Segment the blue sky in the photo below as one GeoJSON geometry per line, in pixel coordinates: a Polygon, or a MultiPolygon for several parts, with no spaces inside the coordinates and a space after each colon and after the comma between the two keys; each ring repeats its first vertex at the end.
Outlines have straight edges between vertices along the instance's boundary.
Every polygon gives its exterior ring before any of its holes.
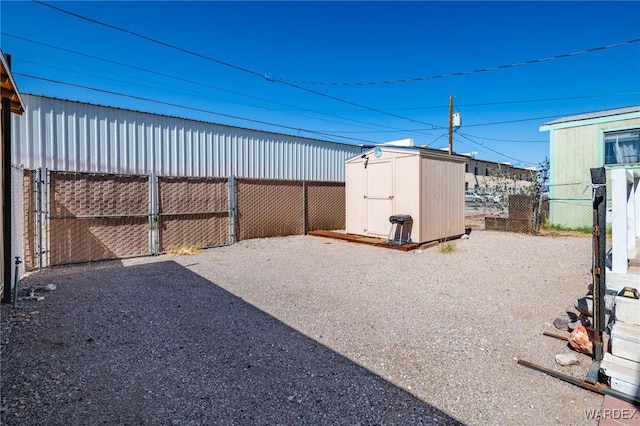
{"type": "Polygon", "coordinates": [[[478,158],[534,167],[548,155],[548,132],[539,132],[540,124],[562,116],[640,104],[640,2],[460,2],[167,2],[46,2],[68,13],[34,1],[1,1],[1,49],[12,56],[12,69],[21,93],[29,93],[354,144],[371,144],[412,137],[416,144],[439,148],[448,146],[448,97],[453,94],[455,111],[461,113],[462,125],[454,135],[454,151],[464,153],[475,151],[478,158]],[[620,45],[565,57],[561,55],[614,45],[620,45]],[[536,63],[513,65],[542,58],[556,58],[536,63]],[[466,72],[508,65],[495,71],[466,72]]]}

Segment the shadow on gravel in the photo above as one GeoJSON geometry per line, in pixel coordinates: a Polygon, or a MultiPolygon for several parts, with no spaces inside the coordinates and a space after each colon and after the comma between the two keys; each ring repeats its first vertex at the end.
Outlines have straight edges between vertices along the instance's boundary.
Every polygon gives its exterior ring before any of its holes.
{"type": "Polygon", "coordinates": [[[20,301],[16,308],[3,305],[2,390],[2,425],[78,425],[101,424],[117,425],[328,424],[334,425],[379,424],[399,425],[420,424],[462,424],[449,416],[313,340],[176,263],[166,262],[127,267],[114,264],[109,267],[65,274],[43,273],[25,278],[20,289],[54,283],[58,288],[39,301],[20,301]]]}

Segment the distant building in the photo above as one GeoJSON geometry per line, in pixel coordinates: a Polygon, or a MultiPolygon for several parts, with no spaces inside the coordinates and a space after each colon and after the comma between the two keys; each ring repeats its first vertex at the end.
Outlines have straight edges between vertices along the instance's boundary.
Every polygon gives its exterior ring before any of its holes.
{"type": "Polygon", "coordinates": [[[479,159],[475,158],[472,154],[464,153],[462,155],[468,158],[465,164],[465,191],[481,192],[492,189],[499,185],[504,188],[510,193],[517,194],[531,185],[535,178],[536,168],[526,168],[516,167],[508,163],[502,163],[479,159]]]}
{"type": "Polygon", "coordinates": [[[540,125],[540,131],[550,131],[550,178],[549,182],[550,224],[570,228],[578,228],[592,225],[592,198],[590,168],[603,167],[607,168],[607,192],[610,199],[611,168],[640,169],[640,105],[565,117],[540,125]]]}

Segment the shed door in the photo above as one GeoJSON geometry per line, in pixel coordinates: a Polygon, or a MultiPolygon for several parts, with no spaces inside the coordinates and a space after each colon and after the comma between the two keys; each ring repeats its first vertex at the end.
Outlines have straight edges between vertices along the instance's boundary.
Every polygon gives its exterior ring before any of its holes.
{"type": "Polygon", "coordinates": [[[393,193],[392,188],[392,181],[393,177],[392,170],[392,164],[390,161],[382,162],[370,163],[367,168],[367,233],[384,237],[388,236],[390,229],[390,225],[389,218],[392,214],[393,193]]]}

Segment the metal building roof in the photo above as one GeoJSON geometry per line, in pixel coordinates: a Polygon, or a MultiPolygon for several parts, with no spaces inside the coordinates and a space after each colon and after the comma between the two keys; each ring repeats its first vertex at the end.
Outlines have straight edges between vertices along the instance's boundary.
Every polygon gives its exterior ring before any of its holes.
{"type": "Polygon", "coordinates": [[[593,119],[619,115],[637,112],[640,112],[640,105],[638,106],[633,106],[614,109],[581,114],[565,117],[549,122],[542,124],[542,126],[548,126],[552,125],[577,121],[593,119]]]}

